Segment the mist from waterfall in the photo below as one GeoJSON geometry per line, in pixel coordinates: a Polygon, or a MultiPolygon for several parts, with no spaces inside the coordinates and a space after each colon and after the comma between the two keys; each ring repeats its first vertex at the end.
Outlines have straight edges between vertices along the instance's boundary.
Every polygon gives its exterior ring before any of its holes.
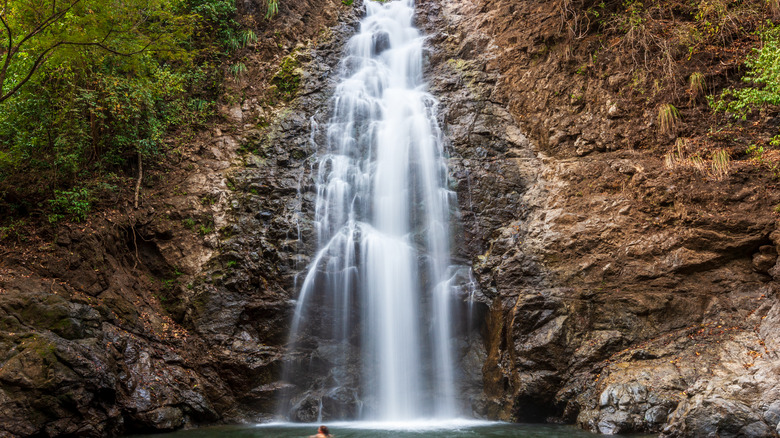
{"type": "MultiPolygon", "coordinates": [[[[454,193],[447,188],[448,176],[441,133],[437,123],[437,100],[427,92],[423,77],[423,35],[413,26],[414,6],[411,0],[384,3],[365,1],[366,16],[360,23],[360,32],[351,38],[341,64],[341,79],[331,103],[331,118],[326,127],[325,145],[317,145],[315,222],[319,247],[301,284],[292,325],[285,379],[294,384],[308,380],[318,398],[318,420],[326,409],[329,417],[386,421],[404,421],[425,418],[452,418],[459,415],[453,339],[455,315],[450,247],[452,210],[456,206],[454,193]]],[[[295,399],[286,401],[301,411],[304,401],[295,399]]]]}

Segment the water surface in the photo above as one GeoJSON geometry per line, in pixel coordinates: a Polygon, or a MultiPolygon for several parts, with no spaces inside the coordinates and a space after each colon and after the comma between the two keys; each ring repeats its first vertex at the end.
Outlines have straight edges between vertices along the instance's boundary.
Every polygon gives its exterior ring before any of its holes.
{"type": "MultiPolygon", "coordinates": [[[[358,422],[325,423],[330,429],[335,438],[356,438],[360,437],[393,438],[461,438],[472,437],[519,438],[593,438],[607,436],[591,433],[568,425],[520,424],[466,421],[460,422],[450,421],[446,424],[427,423],[405,424],[358,422]]],[[[319,424],[273,424],[208,427],[155,436],[170,438],[271,438],[305,438],[315,434],[319,424]]],[[[643,435],[640,437],[649,437],[655,435],[643,435]]],[[[641,435],[633,435],[634,438],[639,438],[641,435]]]]}

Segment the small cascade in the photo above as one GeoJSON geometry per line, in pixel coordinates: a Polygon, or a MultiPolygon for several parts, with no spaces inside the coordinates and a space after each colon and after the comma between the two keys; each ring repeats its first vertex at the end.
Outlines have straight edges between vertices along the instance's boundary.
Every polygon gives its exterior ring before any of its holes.
{"type": "Polygon", "coordinates": [[[316,412],[317,419],[360,419],[386,421],[403,421],[427,418],[453,418],[459,415],[454,324],[460,319],[457,291],[468,278],[468,268],[452,265],[450,252],[452,215],[457,206],[454,193],[447,188],[448,175],[441,133],[437,123],[437,101],[426,89],[422,74],[424,37],[413,25],[414,9],[412,0],[403,0],[386,3],[366,1],[366,17],[361,21],[360,32],[350,39],[341,67],[341,80],[332,98],[331,119],[323,128],[325,144],[317,144],[315,226],[318,238],[317,251],[302,282],[291,327],[291,335],[284,379],[296,386],[309,388],[310,398],[291,396],[284,402],[283,411],[316,412]]]}

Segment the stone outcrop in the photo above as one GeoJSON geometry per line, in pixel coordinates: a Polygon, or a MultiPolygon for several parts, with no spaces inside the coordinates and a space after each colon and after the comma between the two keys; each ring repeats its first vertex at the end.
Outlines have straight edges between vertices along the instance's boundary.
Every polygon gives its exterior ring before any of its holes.
{"type": "Polygon", "coordinates": [[[603,433],[657,432],[665,436],[777,436],[778,350],[777,221],[772,209],[780,200],[769,172],[738,161],[724,178],[680,166],[669,169],[657,148],[643,148],[643,144],[667,144],[670,139],[655,135],[654,118],[620,99],[612,77],[596,80],[572,74],[564,58],[539,50],[563,39],[551,22],[559,19],[554,3],[465,0],[452,2],[423,2],[420,23],[433,35],[430,74],[434,91],[442,101],[442,121],[452,144],[451,172],[456,181],[464,224],[463,257],[471,258],[486,310],[484,331],[488,356],[483,368],[485,397],[473,406],[483,416],[512,421],[575,422],[584,428],[603,433]],[[580,94],[578,99],[564,98],[574,91],[580,94]]]}

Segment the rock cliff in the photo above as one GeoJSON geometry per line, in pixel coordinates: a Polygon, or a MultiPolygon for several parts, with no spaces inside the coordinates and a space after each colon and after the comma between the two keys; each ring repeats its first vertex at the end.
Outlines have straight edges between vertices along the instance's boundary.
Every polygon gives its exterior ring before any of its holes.
{"type": "Polygon", "coordinates": [[[485,399],[474,407],[486,417],[515,421],[575,422],[582,427],[600,433],[660,432],[663,436],[775,436],[778,432],[778,287],[780,234],[773,208],[780,199],[771,173],[748,162],[736,162],[725,176],[665,164],[663,152],[674,140],[660,130],[654,115],[626,97],[620,71],[595,77],[583,76],[572,68],[571,54],[559,27],[559,2],[464,1],[424,3],[420,21],[432,35],[431,82],[445,109],[441,119],[452,143],[451,171],[457,183],[466,239],[461,256],[472,259],[487,314],[484,330],[487,358],[483,367],[485,399]]]}

